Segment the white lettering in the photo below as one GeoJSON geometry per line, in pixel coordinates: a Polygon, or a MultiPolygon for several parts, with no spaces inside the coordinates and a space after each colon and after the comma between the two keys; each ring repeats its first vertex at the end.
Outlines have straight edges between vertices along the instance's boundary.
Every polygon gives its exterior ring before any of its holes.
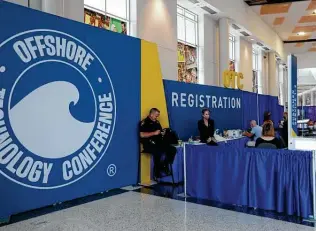
{"type": "Polygon", "coordinates": [[[181,100],[180,103],[181,107],[186,107],[185,100],[186,94],[185,93],[181,93],[180,96],[181,100]]]}
{"type": "Polygon", "coordinates": [[[189,94],[188,97],[188,103],[189,107],[193,107],[194,105],[194,96],[191,94],[189,94]]]}
{"type": "Polygon", "coordinates": [[[212,96],[212,108],[217,108],[217,104],[216,106],[217,101],[216,96],[212,96]]]}
{"type": "Polygon", "coordinates": [[[178,94],[174,92],[172,92],[172,107],[176,106],[177,108],[178,106],[178,94]]]}
{"type": "Polygon", "coordinates": [[[91,65],[94,58],[91,54],[87,52],[85,48],[78,44],[74,41],[69,40],[56,36],[48,35],[44,36],[40,35],[41,36],[37,36],[26,38],[22,41],[18,41],[14,43],[13,47],[16,53],[23,62],[27,63],[34,59],[45,56],[55,56],[59,57],[66,58],[70,61],[72,61],[80,66],[83,70],[87,71],[87,68],[91,65]]]}
{"type": "Polygon", "coordinates": [[[26,46],[22,41],[18,41],[14,43],[13,47],[16,53],[20,58],[23,62],[27,63],[31,61],[32,60],[31,53],[30,55],[29,51],[26,46]]]}

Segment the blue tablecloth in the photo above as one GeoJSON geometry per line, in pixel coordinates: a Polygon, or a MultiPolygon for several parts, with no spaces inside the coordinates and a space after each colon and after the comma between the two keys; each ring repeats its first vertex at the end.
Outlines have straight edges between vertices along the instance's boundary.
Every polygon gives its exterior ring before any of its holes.
{"type": "Polygon", "coordinates": [[[186,145],[186,152],[187,174],[187,194],[193,197],[212,200],[228,204],[234,204],[270,210],[303,217],[307,217],[312,214],[312,152],[281,150],[253,149],[249,148],[240,149],[232,148],[213,147],[186,145]]]}
{"type": "Polygon", "coordinates": [[[218,145],[221,147],[230,147],[239,148],[243,148],[247,145],[246,144],[250,139],[247,137],[241,137],[243,138],[234,139],[226,141],[227,142],[221,141],[223,142],[218,142],[218,145]]]}
{"type": "MultiPolygon", "coordinates": [[[[177,153],[174,162],[172,166],[174,175],[174,181],[175,183],[179,183],[184,182],[184,166],[183,147],[177,147],[177,153]]],[[[226,142],[220,142],[218,143],[220,147],[228,147],[241,148],[245,147],[246,143],[249,139],[250,138],[244,137],[237,139],[229,140],[226,142]]],[[[172,179],[171,176],[163,177],[162,177],[159,182],[172,183],[172,179]]],[[[204,144],[198,144],[201,146],[207,146],[204,144]]],[[[152,178],[153,180],[153,168],[152,171],[152,178]]],[[[153,159],[152,161],[152,167],[153,165],[153,159]]]]}

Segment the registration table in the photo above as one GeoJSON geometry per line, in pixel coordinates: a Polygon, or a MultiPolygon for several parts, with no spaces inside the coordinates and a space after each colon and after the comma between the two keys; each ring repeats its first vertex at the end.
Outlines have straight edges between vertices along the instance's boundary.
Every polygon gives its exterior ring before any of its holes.
{"type": "Polygon", "coordinates": [[[185,145],[186,167],[186,181],[185,186],[187,196],[215,201],[227,204],[232,204],[263,209],[270,210],[306,218],[312,214],[312,193],[313,189],[312,170],[312,152],[300,151],[259,149],[253,148],[214,147],[191,145],[185,145]]]}
{"type": "MultiPolygon", "coordinates": [[[[172,167],[173,169],[174,179],[174,183],[180,183],[184,182],[184,158],[183,147],[177,146],[177,153],[172,167]]],[[[244,148],[246,144],[246,143],[249,139],[245,137],[240,137],[242,138],[233,139],[229,139],[225,141],[218,142],[219,147],[222,148],[226,148],[230,147],[237,148],[244,148]]],[[[160,182],[171,183],[172,183],[172,179],[171,176],[167,176],[169,177],[164,177],[160,179],[160,182]]],[[[201,146],[208,146],[205,144],[196,144],[194,145],[201,146]]],[[[153,163],[152,161],[152,165],[153,167],[153,163]]],[[[152,174],[152,178],[153,180],[153,176],[152,174]]]]}

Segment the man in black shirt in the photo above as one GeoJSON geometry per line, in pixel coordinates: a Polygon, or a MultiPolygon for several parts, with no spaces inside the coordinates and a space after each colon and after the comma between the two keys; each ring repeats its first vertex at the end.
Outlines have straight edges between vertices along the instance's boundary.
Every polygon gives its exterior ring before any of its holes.
{"type": "Polygon", "coordinates": [[[152,108],[149,113],[148,117],[140,122],[140,138],[143,145],[144,151],[153,155],[154,159],[154,171],[155,177],[160,178],[160,171],[163,170],[169,176],[170,172],[168,165],[173,163],[176,152],[176,148],[168,144],[163,141],[163,137],[164,133],[158,119],[160,112],[157,108],[152,108]],[[161,163],[161,158],[162,154],[165,154],[165,159],[163,163],[161,163]]]}

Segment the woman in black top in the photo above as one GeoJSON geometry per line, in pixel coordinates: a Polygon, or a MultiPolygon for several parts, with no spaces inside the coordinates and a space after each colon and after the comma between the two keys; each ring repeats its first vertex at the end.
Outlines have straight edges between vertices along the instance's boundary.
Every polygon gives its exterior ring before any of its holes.
{"type": "Polygon", "coordinates": [[[198,128],[200,135],[200,139],[202,143],[206,143],[210,145],[214,145],[217,146],[217,143],[215,142],[214,133],[215,129],[214,124],[214,120],[210,119],[210,113],[209,109],[203,109],[202,112],[202,119],[198,121],[198,128]]]}
{"type": "Polygon", "coordinates": [[[266,143],[275,145],[278,149],[282,148],[282,145],[279,139],[276,138],[275,135],[274,127],[272,121],[268,121],[264,123],[262,127],[262,136],[256,140],[255,148],[256,147],[257,147],[261,144],[266,143]]]}

